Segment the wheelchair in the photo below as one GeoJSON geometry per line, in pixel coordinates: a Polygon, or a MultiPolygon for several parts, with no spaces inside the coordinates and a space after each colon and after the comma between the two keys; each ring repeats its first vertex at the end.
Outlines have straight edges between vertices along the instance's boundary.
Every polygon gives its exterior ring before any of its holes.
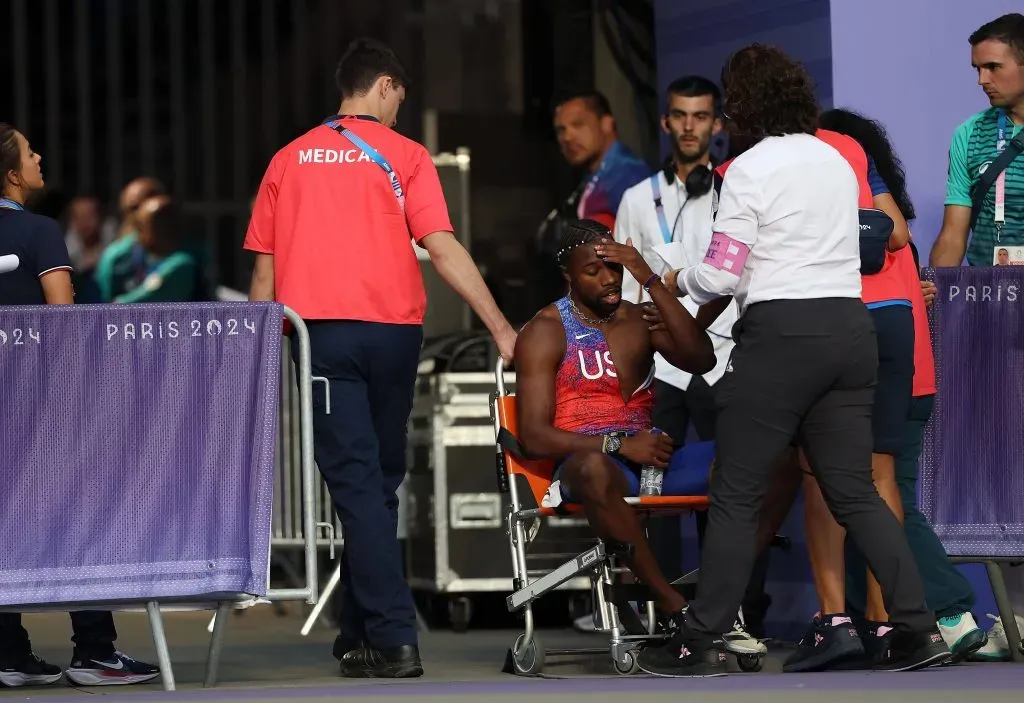
{"type": "MultiPolygon", "coordinates": [[[[504,363],[499,359],[495,368],[496,390],[491,399],[491,412],[496,438],[497,477],[500,491],[510,494],[510,508],[506,517],[506,529],[513,569],[513,592],[505,599],[509,612],[522,611],[525,626],[507,655],[505,671],[519,675],[534,676],[542,673],[547,656],[573,656],[610,654],[614,670],[622,676],[639,672],[637,657],[642,645],[663,642],[670,635],[656,623],[654,604],[648,588],[641,584],[616,583],[615,575],[629,571],[620,561],[630,546],[610,543],[595,537],[587,550],[573,556],[552,570],[539,572],[528,567],[529,553],[545,518],[582,513],[582,505],[562,503],[555,508],[545,506],[545,497],[552,483],[555,462],[526,459],[517,438],[516,396],[506,391],[504,363]],[[540,598],[580,575],[589,577],[596,607],[597,626],[603,631],[611,631],[609,648],[546,650],[536,632],[532,604],[540,598]],[[646,618],[642,619],[630,602],[646,603],[646,618]],[[536,508],[526,504],[531,497],[536,508]],[[523,483],[530,494],[524,497],[523,483]]],[[[641,517],[682,515],[691,511],[708,509],[708,497],[703,496],[658,496],[628,497],[624,500],[641,517]]],[[[741,671],[759,671],[763,664],[764,654],[733,654],[741,671]]],[[[697,574],[695,570],[672,584],[688,600],[695,596],[697,574]]]]}

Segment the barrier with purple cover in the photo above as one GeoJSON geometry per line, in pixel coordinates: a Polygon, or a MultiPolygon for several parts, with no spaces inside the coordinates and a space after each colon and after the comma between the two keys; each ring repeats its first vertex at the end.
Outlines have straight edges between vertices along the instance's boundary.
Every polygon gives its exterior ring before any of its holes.
{"type": "MultiPolygon", "coordinates": [[[[212,685],[229,605],[269,598],[316,601],[315,528],[307,524],[307,587],[274,592],[268,590],[283,316],[288,315],[300,336],[299,389],[306,421],[311,415],[308,341],[302,321],[277,303],[222,303],[0,308],[0,533],[6,536],[0,555],[0,607],[20,610],[65,608],[71,605],[116,609],[144,602],[149,610],[167,688],[174,687],[159,615],[159,603],[218,604],[207,683],[212,685]]],[[[303,489],[311,501],[313,481],[311,433],[303,422],[303,489]]],[[[311,508],[303,517],[312,524],[311,508]]]]}
{"type": "Polygon", "coordinates": [[[998,563],[1024,561],[1024,352],[1024,269],[1016,267],[953,268],[926,269],[924,275],[935,282],[939,291],[929,314],[938,386],[933,414],[925,432],[920,479],[920,507],[953,559],[963,563],[985,563],[1013,654],[1023,661],[1011,609],[998,563]]]}

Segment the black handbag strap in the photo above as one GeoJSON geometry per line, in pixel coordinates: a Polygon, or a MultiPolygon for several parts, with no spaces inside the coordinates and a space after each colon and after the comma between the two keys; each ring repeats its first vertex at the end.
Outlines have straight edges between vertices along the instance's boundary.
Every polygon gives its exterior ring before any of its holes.
{"type": "Polygon", "coordinates": [[[972,196],[972,206],[971,229],[973,230],[980,214],[985,197],[1001,173],[1009,166],[1012,161],[1024,151],[1024,129],[1016,137],[1010,140],[1006,147],[996,160],[992,162],[974,185],[972,196]]]}

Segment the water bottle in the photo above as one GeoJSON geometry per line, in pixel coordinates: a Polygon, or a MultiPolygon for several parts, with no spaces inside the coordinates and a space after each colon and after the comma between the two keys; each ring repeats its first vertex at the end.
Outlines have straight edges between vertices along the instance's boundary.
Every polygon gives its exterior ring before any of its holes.
{"type": "MultiPolygon", "coordinates": [[[[641,468],[640,481],[640,496],[661,496],[662,490],[664,475],[664,471],[656,467],[649,465],[645,465],[641,468]]],[[[652,434],[661,434],[660,429],[654,428],[651,431],[652,434]]]]}

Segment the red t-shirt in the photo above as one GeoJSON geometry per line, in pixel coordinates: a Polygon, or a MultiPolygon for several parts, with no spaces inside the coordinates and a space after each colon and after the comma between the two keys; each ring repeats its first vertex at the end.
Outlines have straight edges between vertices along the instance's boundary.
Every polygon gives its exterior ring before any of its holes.
{"type": "Polygon", "coordinates": [[[274,255],[275,299],[296,311],[303,319],[340,319],[401,324],[421,324],[427,305],[420,267],[411,243],[433,232],[453,230],[436,169],[426,148],[370,118],[344,117],[342,123],[386,159],[397,174],[405,196],[405,215],[384,169],[333,128],[320,124],[280,150],[273,158],[260,186],[243,246],[250,251],[274,255]]]}
{"type": "Polygon", "coordinates": [[[912,304],[915,336],[914,355],[915,371],[913,381],[913,397],[933,395],[937,392],[935,365],[925,302],[921,289],[919,273],[909,244],[896,252],[896,267],[904,281],[912,304]]]}
{"type": "MultiPolygon", "coordinates": [[[[863,208],[873,208],[873,197],[868,178],[868,161],[866,153],[861,145],[851,137],[828,130],[819,129],[816,136],[834,148],[849,162],[855,173],[859,184],[859,194],[858,207],[863,208]]],[[[887,251],[885,261],[881,270],[874,274],[862,276],[862,299],[867,305],[885,301],[911,299],[906,290],[904,278],[895,268],[896,259],[892,252],[887,251]]]]}

